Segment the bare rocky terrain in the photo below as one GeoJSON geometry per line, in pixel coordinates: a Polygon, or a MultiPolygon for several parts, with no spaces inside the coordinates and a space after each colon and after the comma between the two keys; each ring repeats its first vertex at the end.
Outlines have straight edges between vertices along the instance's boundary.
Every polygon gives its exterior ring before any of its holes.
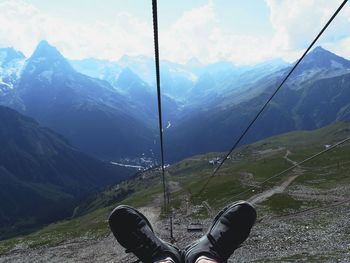
{"type": "MultiPolygon", "coordinates": [[[[259,218],[248,239],[241,247],[235,251],[229,262],[350,262],[350,224],[349,220],[350,208],[349,202],[342,201],[322,209],[315,209],[286,216],[259,218]]],[[[119,246],[113,236],[111,235],[98,239],[80,238],[68,241],[53,247],[43,247],[35,249],[30,249],[24,246],[18,246],[9,253],[0,257],[0,262],[58,262],[134,262],[135,258],[131,255],[125,254],[123,248],[119,246]]],[[[205,232],[189,233],[186,228],[193,220],[178,211],[174,216],[174,230],[175,244],[183,248],[189,243],[201,236],[205,232]]],[[[169,240],[169,227],[168,220],[159,218],[159,209],[152,207],[145,207],[140,210],[149,218],[157,234],[165,240],[169,240]]],[[[202,221],[205,230],[210,224],[209,220],[202,221]]]]}

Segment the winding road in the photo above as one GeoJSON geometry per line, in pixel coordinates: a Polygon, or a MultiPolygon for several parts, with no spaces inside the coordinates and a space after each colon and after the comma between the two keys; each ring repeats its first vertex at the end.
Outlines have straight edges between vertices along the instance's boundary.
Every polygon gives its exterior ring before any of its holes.
{"type": "MultiPolygon", "coordinates": [[[[294,180],[305,172],[300,166],[298,166],[292,171],[292,175],[290,176],[279,185],[274,187],[259,194],[255,195],[248,200],[251,204],[256,204],[260,203],[264,201],[275,194],[284,192],[285,190],[294,180]]],[[[288,157],[291,153],[288,149],[287,151],[283,158],[285,159],[293,165],[296,165],[297,163],[288,157]]]]}

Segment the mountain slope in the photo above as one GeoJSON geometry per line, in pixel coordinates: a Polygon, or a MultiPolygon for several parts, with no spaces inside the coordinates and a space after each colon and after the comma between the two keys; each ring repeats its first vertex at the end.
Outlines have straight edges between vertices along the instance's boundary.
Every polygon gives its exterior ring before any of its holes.
{"type": "Polygon", "coordinates": [[[19,77],[21,71],[23,67],[25,56],[20,52],[12,48],[0,48],[0,96],[8,92],[14,88],[15,83],[19,77]]]}
{"type": "Polygon", "coordinates": [[[324,71],[332,69],[335,70],[343,70],[350,69],[350,62],[344,58],[337,55],[325,49],[320,46],[315,48],[307,55],[298,68],[295,73],[296,76],[304,71],[309,71],[322,70],[324,71]]]}
{"type": "MultiPolygon", "coordinates": [[[[96,79],[76,72],[56,49],[52,47],[46,42],[42,42],[32,56],[27,62],[15,90],[0,97],[0,102],[33,117],[45,125],[63,134],[75,145],[86,152],[105,159],[135,158],[144,154],[149,156],[158,151],[157,141],[157,103],[155,91],[144,79],[151,78],[154,66],[147,57],[125,57],[118,62],[99,61],[92,59],[78,63],[87,73],[100,77],[106,80],[96,79]],[[97,71],[93,74],[93,67],[97,71]]],[[[209,65],[203,65],[195,61],[186,65],[180,65],[166,61],[162,61],[162,86],[163,124],[166,128],[167,161],[172,162],[195,154],[213,151],[224,151],[229,147],[270,96],[291,66],[280,60],[274,60],[251,67],[238,67],[228,62],[221,62],[209,65]],[[175,100],[164,94],[170,94],[175,100]],[[182,94],[176,97],[177,92],[182,94]]],[[[349,95],[348,75],[350,74],[350,62],[318,46],[309,53],[249,133],[244,143],[248,143],[270,136],[297,129],[315,129],[339,120],[347,120],[349,116],[349,106],[346,99],[349,95]]]]}
{"type": "Polygon", "coordinates": [[[108,184],[124,179],[130,173],[129,170],[112,167],[80,152],[69,144],[63,137],[40,125],[32,119],[24,116],[11,109],[0,106],[0,119],[2,124],[0,128],[0,196],[1,200],[0,207],[0,236],[9,231],[13,231],[12,227],[16,226],[17,230],[46,223],[69,216],[77,199],[108,184]]]}
{"type": "MultiPolygon", "coordinates": [[[[349,110],[350,86],[350,62],[331,53],[321,48],[317,48],[305,57],[306,64],[302,64],[298,72],[292,76],[266,109],[247,135],[242,143],[250,143],[271,136],[294,130],[307,129],[316,129],[337,121],[350,120],[349,110]]],[[[185,117],[168,131],[168,160],[179,160],[187,156],[214,151],[225,151],[230,147],[272,94],[289,68],[285,68],[256,82],[251,89],[251,97],[247,95],[239,104],[233,95],[220,96],[198,111],[185,117]]]]}
{"type": "Polygon", "coordinates": [[[141,117],[138,111],[130,107],[130,101],[119,93],[107,82],[89,77],[75,71],[57,49],[49,45],[46,41],[42,41],[33,54],[27,61],[17,85],[12,91],[0,98],[0,103],[15,109],[34,118],[42,124],[62,134],[75,146],[88,153],[104,159],[118,159],[124,157],[135,157],[149,151],[153,144],[153,126],[141,117]]]}

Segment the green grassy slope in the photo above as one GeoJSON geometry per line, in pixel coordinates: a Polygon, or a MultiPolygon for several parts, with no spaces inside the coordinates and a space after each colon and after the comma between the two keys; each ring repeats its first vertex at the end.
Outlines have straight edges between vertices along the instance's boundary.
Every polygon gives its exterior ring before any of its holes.
{"type": "MultiPolygon", "coordinates": [[[[215,168],[209,161],[215,157],[222,156],[222,153],[213,153],[192,157],[170,166],[167,170],[169,174],[168,181],[178,183],[178,187],[172,192],[172,204],[174,209],[178,208],[186,197],[193,204],[200,204],[205,200],[214,211],[233,201],[240,199],[247,199],[280,183],[292,174],[286,174],[272,180],[261,186],[259,184],[271,176],[293,165],[284,158],[288,150],[292,153],[288,157],[295,161],[299,161],[324,149],[326,145],[331,145],[345,138],[350,135],[350,123],[339,123],[314,131],[307,131],[293,132],[280,136],[272,137],[254,144],[241,147],[235,151],[216,176],[210,182],[205,190],[199,196],[198,193],[215,168]],[[236,195],[255,186],[255,189],[240,196],[236,195]]],[[[121,203],[139,207],[152,203],[155,197],[162,195],[161,179],[159,171],[151,171],[139,176],[125,181],[87,199],[76,210],[76,217],[68,220],[51,225],[35,233],[23,237],[0,242],[0,253],[8,251],[18,243],[25,243],[30,246],[39,246],[43,244],[56,244],[74,238],[84,236],[95,238],[109,234],[108,226],[106,220],[110,212],[116,205],[121,203]]],[[[304,171],[288,188],[294,190],[304,186],[310,189],[315,189],[321,193],[332,190],[340,186],[350,184],[350,177],[348,173],[350,166],[350,142],[302,166],[304,171]]],[[[282,215],[286,213],[299,211],[316,206],[321,205],[320,201],[300,198],[288,191],[276,194],[257,206],[259,215],[282,215]]],[[[193,217],[207,217],[206,211],[200,210],[193,214],[193,217]]]]}

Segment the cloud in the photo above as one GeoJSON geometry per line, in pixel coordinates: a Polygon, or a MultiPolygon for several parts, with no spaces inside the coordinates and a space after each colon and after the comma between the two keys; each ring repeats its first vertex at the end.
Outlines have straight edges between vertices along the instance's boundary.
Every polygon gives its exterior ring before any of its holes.
{"type": "MultiPolygon", "coordinates": [[[[238,64],[252,64],[277,57],[281,57],[291,61],[299,57],[302,52],[326,22],[340,3],[336,1],[322,0],[265,0],[270,10],[270,21],[274,32],[273,36],[262,36],[238,34],[224,30],[219,17],[215,11],[215,5],[213,0],[209,0],[205,5],[186,11],[167,28],[159,32],[160,42],[160,58],[183,63],[194,57],[206,63],[222,60],[228,60],[238,64]]],[[[24,0],[5,0],[0,2],[0,42],[2,46],[12,46],[29,56],[39,41],[45,39],[54,45],[66,56],[73,59],[92,57],[111,60],[116,60],[123,55],[142,55],[153,56],[153,34],[151,21],[145,21],[129,13],[121,12],[116,14],[114,21],[95,21],[88,24],[81,24],[79,20],[69,21],[49,15],[24,0]]],[[[330,27],[322,39],[321,44],[340,54],[350,57],[350,9],[349,4],[330,27]]]]}
{"type": "Polygon", "coordinates": [[[184,12],[182,16],[170,27],[168,31],[160,33],[161,56],[174,61],[185,62],[194,57],[199,58],[202,62],[211,63],[220,60],[230,60],[240,64],[247,64],[260,61],[270,57],[270,53],[269,42],[267,38],[258,37],[246,35],[237,35],[224,31],[220,25],[220,20],[215,11],[213,2],[209,1],[206,5],[184,12]]]}
{"type": "Polygon", "coordinates": [[[150,25],[134,17],[127,13],[120,13],[116,15],[115,21],[111,24],[107,24],[102,21],[96,21],[90,24],[85,24],[65,20],[50,16],[23,0],[9,0],[0,3],[0,42],[2,46],[12,46],[22,51],[28,56],[32,53],[39,41],[45,39],[57,47],[66,56],[70,58],[75,58],[94,57],[104,59],[116,59],[125,54],[135,55],[136,54],[150,54],[153,50],[152,29],[150,25]]]}
{"type": "Polygon", "coordinates": [[[0,43],[4,46],[13,46],[18,49],[26,53],[30,50],[32,50],[33,39],[40,37],[40,30],[38,30],[37,25],[34,26],[34,21],[33,17],[38,17],[38,21],[41,21],[40,16],[35,8],[25,2],[21,1],[5,1],[0,3],[0,22],[1,26],[0,33],[0,43]]]}
{"type": "MultiPolygon", "coordinates": [[[[144,55],[153,56],[153,38],[152,25],[150,21],[145,22],[126,12],[118,13],[114,21],[108,24],[103,21],[97,21],[88,25],[70,21],[66,21],[46,14],[24,0],[8,0],[0,3],[0,22],[2,26],[0,30],[0,43],[4,46],[12,46],[24,52],[28,56],[30,55],[39,41],[45,39],[57,47],[66,56],[73,59],[89,57],[104,59],[115,60],[125,54],[132,55],[144,55]]],[[[209,1],[206,5],[186,11],[166,30],[160,32],[160,58],[183,63],[194,57],[208,63],[220,60],[229,60],[243,64],[252,63],[270,57],[260,50],[268,51],[269,44],[267,40],[250,36],[234,35],[229,32],[224,32],[220,27],[220,21],[215,12],[213,1],[209,1]]]]}
{"type": "MultiPolygon", "coordinates": [[[[300,0],[296,1],[282,0],[265,0],[270,10],[270,21],[275,31],[273,42],[275,47],[280,50],[282,54],[294,53],[298,50],[302,50],[306,48],[316,36],[337,9],[342,1],[316,0],[300,0]]],[[[331,43],[336,46],[336,42],[342,41],[346,38],[350,37],[350,8],[348,4],[343,9],[325,32],[317,44],[320,45],[328,45],[331,43]]]]}
{"type": "MultiPolygon", "coordinates": [[[[215,12],[215,6],[211,0],[205,5],[185,12],[171,27],[168,31],[161,34],[162,53],[165,57],[176,61],[185,62],[192,57],[196,57],[207,63],[223,60],[229,60],[237,64],[254,64],[268,59],[281,58],[290,61],[298,59],[303,52],[330,18],[342,1],[316,0],[300,0],[296,1],[286,0],[265,0],[270,10],[270,22],[274,32],[272,36],[240,35],[225,31],[220,24],[220,19],[215,12]]],[[[350,45],[346,45],[350,42],[350,6],[346,6],[329,27],[317,44],[323,45],[340,54],[345,56],[350,54],[350,45]]]]}
{"type": "Polygon", "coordinates": [[[207,56],[208,49],[213,45],[213,41],[211,34],[216,27],[216,19],[213,8],[213,5],[210,1],[207,5],[184,12],[182,16],[172,25],[170,27],[168,31],[162,32],[159,34],[161,51],[163,56],[171,60],[176,60],[184,62],[193,57],[197,57],[202,59],[207,56]]]}

